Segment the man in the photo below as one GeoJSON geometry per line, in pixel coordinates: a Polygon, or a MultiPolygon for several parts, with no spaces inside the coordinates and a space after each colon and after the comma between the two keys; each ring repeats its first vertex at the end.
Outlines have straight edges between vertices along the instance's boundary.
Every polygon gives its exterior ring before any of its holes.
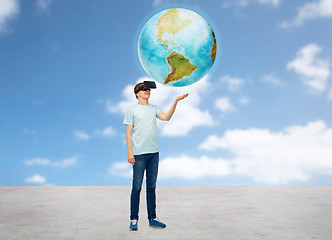
{"type": "MultiPolygon", "coordinates": [[[[167,113],[167,114],[160,110],[157,106],[149,104],[150,92],[149,82],[145,82],[143,83],[138,83],[134,88],[134,92],[139,103],[129,108],[122,123],[126,125],[126,141],[128,153],[128,162],[133,165],[133,177],[130,206],[130,230],[137,230],[138,217],[140,197],[141,188],[144,175],[144,171],[146,171],[146,189],[147,207],[149,226],[164,228],[167,226],[156,218],[156,196],[155,191],[158,171],[159,157],[159,153],[156,122],[156,117],[163,121],[169,121],[173,114],[179,101],[187,97],[190,94],[186,94],[177,97],[167,113]]],[[[154,82],[151,83],[155,86],[154,82]]]]}

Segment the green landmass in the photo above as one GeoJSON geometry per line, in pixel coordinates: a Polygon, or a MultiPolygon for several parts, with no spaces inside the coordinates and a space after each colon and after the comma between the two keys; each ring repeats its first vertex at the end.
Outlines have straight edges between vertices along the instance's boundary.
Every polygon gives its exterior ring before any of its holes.
{"type": "Polygon", "coordinates": [[[195,70],[199,67],[198,66],[191,64],[189,60],[179,53],[178,54],[175,50],[166,57],[166,61],[169,67],[170,67],[170,71],[165,79],[164,84],[166,84],[172,81],[176,81],[183,78],[184,76],[188,76],[192,74],[194,70],[195,70]]]}

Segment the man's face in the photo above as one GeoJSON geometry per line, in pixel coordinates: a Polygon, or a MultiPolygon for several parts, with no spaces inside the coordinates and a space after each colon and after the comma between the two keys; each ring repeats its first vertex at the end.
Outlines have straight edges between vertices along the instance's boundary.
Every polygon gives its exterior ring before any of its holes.
{"type": "Polygon", "coordinates": [[[146,99],[146,100],[150,98],[150,90],[142,90],[138,92],[137,95],[137,96],[143,98],[141,99],[146,99]]]}

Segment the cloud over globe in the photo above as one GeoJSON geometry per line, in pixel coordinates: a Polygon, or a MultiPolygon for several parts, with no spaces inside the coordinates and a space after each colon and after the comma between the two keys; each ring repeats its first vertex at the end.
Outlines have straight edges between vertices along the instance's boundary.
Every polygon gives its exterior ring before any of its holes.
{"type": "Polygon", "coordinates": [[[206,75],[212,66],[215,60],[217,47],[215,35],[212,29],[205,19],[193,11],[181,8],[174,8],[162,11],[153,16],[144,26],[141,31],[138,42],[138,53],[141,64],[150,77],[159,82],[168,86],[178,87],[190,85],[198,81],[206,75]]]}

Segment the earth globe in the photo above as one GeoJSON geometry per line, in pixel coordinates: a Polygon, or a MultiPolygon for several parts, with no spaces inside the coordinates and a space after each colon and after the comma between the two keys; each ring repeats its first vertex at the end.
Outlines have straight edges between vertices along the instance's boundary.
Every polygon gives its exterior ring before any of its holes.
{"type": "Polygon", "coordinates": [[[172,8],[160,12],[151,17],[144,26],[140,33],[138,43],[138,53],[140,61],[144,69],[150,77],[158,82],[168,86],[179,87],[190,85],[202,79],[208,72],[211,68],[216,58],[217,45],[215,35],[211,27],[205,19],[193,11],[181,8],[172,8]]]}

